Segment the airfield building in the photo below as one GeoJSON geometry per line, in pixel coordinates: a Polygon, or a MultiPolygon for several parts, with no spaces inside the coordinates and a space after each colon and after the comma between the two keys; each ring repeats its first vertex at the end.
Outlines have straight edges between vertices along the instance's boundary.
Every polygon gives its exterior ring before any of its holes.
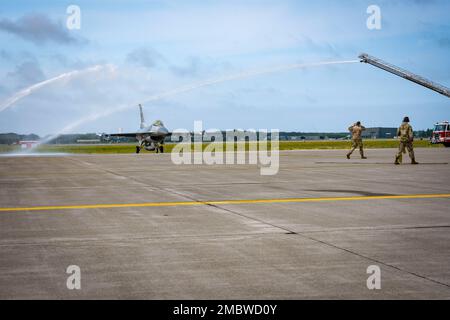
{"type": "Polygon", "coordinates": [[[397,128],[389,128],[375,127],[373,128],[366,128],[366,130],[362,132],[362,137],[368,139],[384,139],[395,138],[397,132],[397,128]]]}

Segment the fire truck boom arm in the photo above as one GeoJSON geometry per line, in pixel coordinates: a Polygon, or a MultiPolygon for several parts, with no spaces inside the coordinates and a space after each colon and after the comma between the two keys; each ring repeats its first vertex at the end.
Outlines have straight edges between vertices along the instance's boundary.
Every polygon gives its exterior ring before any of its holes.
{"type": "Polygon", "coordinates": [[[376,58],[365,53],[364,53],[359,56],[361,62],[367,63],[386,71],[408,80],[421,85],[425,87],[435,91],[450,98],[450,89],[444,86],[437,83],[431,81],[420,76],[405,70],[376,58]]]}

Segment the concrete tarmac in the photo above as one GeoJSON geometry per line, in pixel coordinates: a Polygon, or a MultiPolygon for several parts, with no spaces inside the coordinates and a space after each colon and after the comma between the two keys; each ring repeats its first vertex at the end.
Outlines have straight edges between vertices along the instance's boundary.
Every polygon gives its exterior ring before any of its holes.
{"type": "Polygon", "coordinates": [[[0,299],[402,299],[450,299],[450,149],[416,149],[419,166],[410,165],[407,155],[402,166],[393,165],[395,149],[367,150],[367,161],[355,154],[350,161],[345,158],[346,150],[298,151],[281,152],[279,173],[272,176],[262,176],[257,165],[174,165],[169,154],[76,155],[28,157],[0,157],[0,299]],[[66,268],[75,264],[81,269],[81,290],[68,290],[66,268]],[[367,268],[372,265],[379,266],[381,273],[381,289],[369,290],[367,268]],[[298,199],[285,202],[279,199],[298,199]],[[389,198],[400,195],[404,198],[389,198]]]}

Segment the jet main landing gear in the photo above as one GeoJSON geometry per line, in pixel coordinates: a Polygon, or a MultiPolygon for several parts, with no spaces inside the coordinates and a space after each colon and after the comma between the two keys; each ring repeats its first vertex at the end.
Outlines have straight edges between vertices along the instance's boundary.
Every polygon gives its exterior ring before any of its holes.
{"type": "Polygon", "coordinates": [[[143,145],[140,145],[136,146],[136,154],[141,153],[139,152],[144,148],[149,151],[156,151],[156,153],[164,153],[164,146],[162,145],[153,145],[150,147],[148,147],[143,145]]]}

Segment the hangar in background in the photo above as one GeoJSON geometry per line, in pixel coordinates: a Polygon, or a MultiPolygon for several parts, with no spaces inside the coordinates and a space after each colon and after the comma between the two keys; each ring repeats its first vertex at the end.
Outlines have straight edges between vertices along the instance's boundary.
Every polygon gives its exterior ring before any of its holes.
{"type": "Polygon", "coordinates": [[[366,128],[366,130],[362,132],[362,137],[365,138],[380,139],[384,139],[395,138],[397,132],[397,128],[391,128],[376,127],[372,128],[366,128]]]}

